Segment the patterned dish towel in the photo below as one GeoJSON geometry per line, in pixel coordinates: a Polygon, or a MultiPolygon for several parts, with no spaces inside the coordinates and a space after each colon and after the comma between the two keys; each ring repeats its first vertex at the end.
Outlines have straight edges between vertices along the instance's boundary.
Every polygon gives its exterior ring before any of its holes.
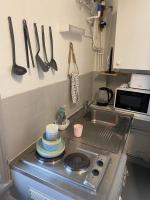
{"type": "Polygon", "coordinates": [[[75,103],[79,102],[80,97],[79,86],[79,74],[77,73],[72,73],[71,76],[71,92],[72,100],[73,104],[77,104],[75,103]]]}
{"type": "Polygon", "coordinates": [[[78,103],[80,99],[79,84],[79,70],[77,65],[74,51],[73,46],[73,45],[71,42],[69,48],[68,64],[69,68],[68,69],[68,75],[70,79],[71,88],[71,92],[70,90],[71,94],[72,102],[73,104],[77,104],[78,103]],[[73,62],[73,72],[70,72],[71,58],[73,62]]]}

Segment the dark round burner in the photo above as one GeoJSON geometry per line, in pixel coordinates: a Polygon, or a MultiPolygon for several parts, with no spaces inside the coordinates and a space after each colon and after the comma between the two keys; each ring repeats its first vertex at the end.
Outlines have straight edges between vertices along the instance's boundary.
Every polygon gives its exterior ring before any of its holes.
{"type": "Polygon", "coordinates": [[[89,158],[85,155],[81,153],[73,153],[69,155],[64,159],[64,163],[67,168],[68,166],[70,170],[71,169],[73,171],[79,171],[85,169],[87,169],[89,167],[90,163],[90,162],[89,158]]]}
{"type": "Polygon", "coordinates": [[[45,162],[55,162],[62,159],[64,157],[65,151],[60,155],[56,157],[52,158],[47,158],[41,156],[41,154],[40,156],[36,150],[35,154],[36,158],[40,161],[45,162]]]}

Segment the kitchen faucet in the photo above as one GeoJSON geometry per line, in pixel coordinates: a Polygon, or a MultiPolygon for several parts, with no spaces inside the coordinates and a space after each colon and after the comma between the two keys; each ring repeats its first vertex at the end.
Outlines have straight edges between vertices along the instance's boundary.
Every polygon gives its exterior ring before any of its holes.
{"type": "Polygon", "coordinates": [[[93,100],[91,101],[88,100],[83,103],[83,108],[86,114],[88,112],[89,108],[94,102],[93,100]]]}

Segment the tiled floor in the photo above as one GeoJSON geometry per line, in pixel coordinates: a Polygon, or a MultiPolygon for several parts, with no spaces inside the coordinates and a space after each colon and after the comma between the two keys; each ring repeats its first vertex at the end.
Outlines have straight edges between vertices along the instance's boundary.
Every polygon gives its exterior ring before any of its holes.
{"type": "Polygon", "coordinates": [[[123,192],[123,200],[150,200],[150,169],[146,168],[143,167],[136,164],[130,163],[130,161],[127,165],[128,167],[129,175],[127,179],[127,183],[125,188],[123,192]]]}

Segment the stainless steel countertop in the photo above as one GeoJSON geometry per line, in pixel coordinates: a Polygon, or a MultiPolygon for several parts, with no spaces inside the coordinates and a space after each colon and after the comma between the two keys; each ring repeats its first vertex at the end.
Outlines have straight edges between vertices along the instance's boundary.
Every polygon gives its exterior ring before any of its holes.
{"type": "MultiPolygon", "coordinates": [[[[40,172],[39,171],[35,169],[33,171],[32,167],[29,167],[20,161],[20,158],[29,151],[30,151],[35,148],[35,144],[34,144],[16,158],[10,164],[12,170],[15,170],[45,185],[50,187],[55,190],[68,196],[76,200],[92,200],[90,199],[97,200],[107,200],[112,186],[115,175],[117,171],[120,160],[122,155],[125,151],[125,146],[128,135],[127,133],[122,143],[118,152],[119,153],[111,153],[110,152],[111,160],[104,176],[101,183],[100,184],[98,189],[96,192],[87,190],[87,189],[82,188],[69,183],[63,179],[58,178],[60,177],[55,176],[55,177],[51,176],[47,176],[47,174],[43,172],[38,173],[40,172]]],[[[80,119],[81,119],[84,113],[84,110],[81,110],[78,112],[70,118],[70,122],[71,120],[70,126],[77,122],[80,123],[80,119]]],[[[74,142],[78,141],[79,140],[73,137],[73,133],[70,133],[68,130],[70,129],[66,129],[66,130],[62,132],[63,137],[67,137],[74,140],[74,142]]],[[[95,147],[97,152],[98,153],[99,153],[103,150],[100,149],[95,147]]],[[[84,143],[84,140],[83,142],[81,137],[79,141],[84,143]]],[[[89,151],[91,147],[89,145],[89,151]]]]}

